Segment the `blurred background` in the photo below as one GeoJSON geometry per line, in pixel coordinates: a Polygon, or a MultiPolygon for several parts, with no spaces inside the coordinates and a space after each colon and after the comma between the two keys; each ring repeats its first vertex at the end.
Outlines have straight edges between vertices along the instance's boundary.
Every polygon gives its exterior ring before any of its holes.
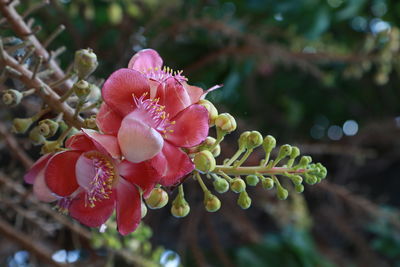
{"type": "MultiPolygon", "coordinates": [[[[0,179],[0,218],[12,224],[16,232],[30,234],[34,246],[42,246],[51,253],[54,260],[77,266],[232,266],[400,266],[400,218],[398,208],[400,204],[400,92],[399,88],[400,66],[400,2],[392,0],[241,0],[234,1],[201,0],[117,0],[51,0],[50,4],[31,15],[42,28],[37,35],[39,39],[49,35],[62,23],[67,28],[52,44],[51,50],[64,45],[68,49],[60,57],[60,65],[67,69],[75,50],[90,47],[97,54],[100,64],[94,75],[105,80],[116,69],[124,67],[135,52],[145,48],[157,49],[168,67],[182,71],[190,83],[206,89],[217,84],[225,85],[207,96],[220,111],[231,113],[238,120],[238,130],[223,141],[220,162],[235,152],[237,138],[242,131],[255,130],[275,136],[279,144],[291,143],[327,167],[329,176],[321,184],[306,187],[304,194],[292,193],[286,201],[277,200],[274,193],[258,188],[249,190],[254,205],[244,212],[236,204],[236,196],[232,193],[221,195],[222,209],[213,215],[204,210],[201,191],[189,181],[185,191],[192,209],[190,215],[182,220],[170,216],[169,208],[149,211],[139,231],[122,238],[111,228],[102,233],[81,227],[67,218],[58,218],[47,205],[38,204],[30,207],[20,203],[21,194],[27,196],[32,187],[23,185],[24,166],[13,158],[6,144],[7,134],[3,129],[0,139],[0,177],[11,177],[15,184],[7,186],[6,179],[0,179]],[[9,186],[18,187],[22,193],[17,196],[9,186]]],[[[44,266],[41,257],[0,232],[0,266],[44,266]]],[[[12,117],[24,115],[24,108],[10,109],[0,106],[1,123],[7,125],[12,117]]],[[[33,148],[23,135],[16,138],[32,159],[39,158],[38,149],[33,148]]],[[[23,1],[16,9],[24,10],[40,1],[23,1]]],[[[249,164],[257,164],[262,157],[261,153],[249,158],[249,164]]],[[[9,33],[7,29],[1,29],[3,37],[9,33]]],[[[36,105],[33,97],[29,105],[36,105]]]]}

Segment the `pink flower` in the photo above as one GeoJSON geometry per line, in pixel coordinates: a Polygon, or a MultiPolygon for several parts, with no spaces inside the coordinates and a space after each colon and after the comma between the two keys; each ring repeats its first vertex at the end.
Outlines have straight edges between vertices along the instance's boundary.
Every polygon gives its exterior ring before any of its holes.
{"type": "Polygon", "coordinates": [[[178,183],[180,178],[191,172],[194,168],[192,161],[180,148],[187,148],[195,146],[202,142],[207,137],[209,127],[207,110],[202,106],[196,104],[205,93],[201,88],[193,86],[187,84],[187,79],[179,72],[175,72],[167,68],[162,69],[162,60],[156,51],[147,49],[137,53],[129,62],[129,68],[116,71],[106,81],[102,89],[104,102],[97,117],[98,126],[104,133],[117,136],[122,155],[128,160],[135,163],[148,161],[159,173],[163,178],[158,182],[165,186],[169,186],[178,183]]]}
{"type": "Polygon", "coordinates": [[[58,200],[58,205],[63,209],[68,210],[71,216],[87,226],[98,227],[106,221],[116,208],[118,231],[124,235],[135,230],[141,219],[141,194],[138,187],[145,191],[150,191],[159,177],[155,171],[149,163],[132,163],[125,160],[121,161],[120,149],[115,136],[100,134],[91,130],[84,130],[83,133],[75,135],[67,140],[66,145],[69,150],[42,156],[32,167],[24,177],[27,183],[33,183],[34,192],[39,200],[50,202],[58,200]]]}

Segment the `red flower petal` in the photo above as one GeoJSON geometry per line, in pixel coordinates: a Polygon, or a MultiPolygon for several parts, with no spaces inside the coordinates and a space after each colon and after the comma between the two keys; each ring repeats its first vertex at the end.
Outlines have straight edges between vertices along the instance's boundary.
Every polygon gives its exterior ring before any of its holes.
{"type": "Polygon", "coordinates": [[[160,104],[165,106],[165,112],[169,114],[170,118],[174,117],[181,111],[187,107],[192,104],[189,95],[182,85],[182,84],[172,78],[171,78],[166,81],[164,90],[158,90],[157,95],[160,99],[160,104]]]}
{"type": "Polygon", "coordinates": [[[40,158],[33,164],[29,170],[24,176],[24,181],[29,184],[33,184],[37,176],[42,169],[44,169],[44,168],[51,156],[53,156],[53,154],[48,154],[44,155],[40,158]]]}
{"type": "Polygon", "coordinates": [[[126,180],[140,187],[144,192],[145,197],[154,188],[155,184],[159,182],[161,177],[151,164],[150,161],[147,161],[139,163],[134,163],[124,160],[119,164],[118,169],[119,174],[126,180]]]}
{"type": "Polygon", "coordinates": [[[156,51],[152,49],[143,49],[134,55],[129,62],[128,67],[129,68],[134,69],[138,71],[147,71],[148,69],[161,68],[163,63],[162,59],[156,51]]]}
{"type": "Polygon", "coordinates": [[[187,92],[190,98],[192,104],[197,103],[202,97],[205,93],[203,89],[199,87],[190,85],[186,83],[184,83],[183,86],[187,92]]]}
{"type": "Polygon", "coordinates": [[[107,154],[114,158],[119,158],[121,157],[121,153],[117,138],[115,136],[109,135],[101,134],[93,130],[87,129],[82,129],[82,130],[87,137],[91,140],[98,150],[104,154],[107,154]]]}
{"type": "Polygon", "coordinates": [[[56,154],[48,161],[45,172],[45,180],[50,190],[54,193],[60,196],[68,196],[72,194],[79,187],[77,183],[75,172],[75,165],[77,160],[81,154],[81,152],[73,151],[64,151],[56,154]]]}
{"type": "Polygon", "coordinates": [[[102,91],[103,98],[109,107],[120,115],[120,116],[124,116],[131,112],[135,107],[132,95],[138,97],[142,96],[145,92],[149,92],[150,88],[147,80],[142,74],[135,70],[131,69],[119,69],[112,74],[106,81],[103,86],[102,91]]]}
{"type": "Polygon", "coordinates": [[[209,123],[208,112],[206,108],[200,105],[192,105],[182,111],[173,119],[177,122],[167,129],[174,131],[166,134],[166,139],[176,146],[181,147],[192,147],[199,144],[204,141],[208,134],[209,128],[209,123]]]}
{"type": "Polygon", "coordinates": [[[88,137],[83,133],[79,133],[70,137],[66,142],[65,147],[73,150],[86,151],[96,150],[96,146],[93,143],[89,137],[88,137]]]}
{"type": "Polygon", "coordinates": [[[115,190],[116,192],[116,210],[118,231],[120,234],[125,235],[130,233],[134,231],[138,226],[140,222],[141,218],[141,197],[139,192],[137,188],[133,185],[126,181],[121,177],[115,190]]]}
{"type": "Polygon", "coordinates": [[[162,179],[160,183],[164,186],[171,186],[177,184],[181,178],[189,173],[195,168],[193,163],[186,153],[183,152],[178,148],[172,145],[165,141],[162,151],[153,158],[151,160],[153,167],[162,175],[162,179]]]}
{"type": "Polygon", "coordinates": [[[52,202],[58,199],[57,198],[53,193],[52,195],[52,193],[48,187],[45,182],[44,175],[44,169],[42,169],[37,176],[37,177],[33,185],[33,191],[36,197],[41,201],[48,202],[52,202]]]}
{"type": "Polygon", "coordinates": [[[101,106],[96,119],[97,124],[100,130],[106,134],[117,135],[119,127],[120,127],[122,119],[120,115],[119,115],[115,112],[105,103],[104,102],[101,106]]]}
{"type": "Polygon", "coordinates": [[[114,209],[115,204],[114,193],[109,195],[110,199],[105,199],[95,202],[95,206],[93,208],[88,205],[86,198],[86,192],[81,192],[83,193],[78,194],[76,198],[72,200],[71,204],[69,208],[70,215],[81,223],[90,227],[98,227],[105,223],[112,214],[114,209]]]}

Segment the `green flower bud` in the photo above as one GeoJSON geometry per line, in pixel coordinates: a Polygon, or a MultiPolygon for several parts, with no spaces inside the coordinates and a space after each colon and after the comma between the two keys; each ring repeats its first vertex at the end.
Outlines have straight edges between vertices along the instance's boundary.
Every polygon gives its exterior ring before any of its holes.
{"type": "Polygon", "coordinates": [[[286,144],[281,146],[278,154],[278,158],[283,158],[291,154],[292,150],[292,147],[290,145],[286,144]]]}
{"type": "Polygon", "coordinates": [[[34,121],[32,118],[15,118],[13,121],[12,131],[15,133],[24,134],[30,127],[34,121]]]}
{"type": "Polygon", "coordinates": [[[202,99],[197,103],[203,106],[207,109],[209,116],[209,125],[214,127],[215,121],[218,115],[218,111],[214,105],[209,101],[204,99],[202,99]]]}
{"type": "Polygon", "coordinates": [[[292,177],[291,178],[291,179],[294,185],[299,185],[303,182],[303,178],[301,176],[297,175],[296,175],[292,177]]]}
{"type": "Polygon", "coordinates": [[[223,114],[219,114],[215,120],[215,123],[216,127],[225,132],[227,132],[229,133],[234,131],[235,130],[237,126],[236,121],[233,116],[228,113],[221,113],[223,114]]]}
{"type": "Polygon", "coordinates": [[[141,201],[141,218],[144,218],[147,214],[147,208],[143,201],[141,201]]]}
{"type": "Polygon", "coordinates": [[[229,184],[225,179],[219,178],[214,180],[213,185],[215,189],[218,193],[224,193],[228,191],[229,189],[229,184]]]}
{"type": "Polygon", "coordinates": [[[261,134],[257,131],[251,131],[247,138],[247,148],[249,149],[253,149],[263,144],[263,138],[261,134]]]}
{"type": "Polygon", "coordinates": [[[179,218],[180,218],[184,217],[188,215],[190,211],[190,207],[186,200],[184,199],[176,200],[180,197],[178,197],[173,201],[171,209],[171,213],[174,217],[179,218]]]}
{"type": "Polygon", "coordinates": [[[239,138],[238,143],[239,149],[245,149],[247,146],[247,142],[248,136],[249,136],[251,132],[250,131],[246,131],[242,133],[239,138]]]}
{"type": "Polygon", "coordinates": [[[204,198],[204,203],[205,209],[209,212],[215,212],[219,210],[221,206],[221,202],[220,201],[216,196],[212,194],[209,191],[205,193],[204,198]]]}
{"type": "Polygon", "coordinates": [[[298,165],[298,167],[303,168],[305,168],[311,161],[309,156],[302,156],[298,165]]]}
{"type": "Polygon", "coordinates": [[[39,145],[44,143],[45,141],[46,143],[46,138],[42,135],[41,134],[38,127],[35,127],[30,131],[29,136],[30,139],[34,145],[39,145]]]}
{"type": "Polygon", "coordinates": [[[277,186],[277,196],[280,200],[284,200],[287,199],[288,195],[288,191],[284,188],[281,186],[277,186]]]}
{"type": "Polygon", "coordinates": [[[92,102],[97,102],[101,97],[101,89],[97,86],[93,84],[90,84],[90,91],[89,95],[88,95],[86,100],[92,102]]]}
{"type": "Polygon", "coordinates": [[[60,148],[60,143],[57,141],[45,141],[41,149],[41,154],[43,154],[52,153],[58,151],[60,148]]]}
{"type": "Polygon", "coordinates": [[[259,182],[259,177],[258,179],[257,175],[249,175],[247,176],[246,177],[246,181],[249,186],[256,186],[259,182]]]}
{"type": "Polygon", "coordinates": [[[243,209],[248,209],[251,205],[252,201],[250,197],[248,195],[246,191],[242,191],[244,192],[241,192],[237,201],[237,204],[243,209]]]}
{"type": "Polygon", "coordinates": [[[292,150],[290,156],[290,158],[294,159],[295,158],[299,156],[300,155],[300,151],[298,147],[294,146],[292,146],[292,150]]]}
{"type": "Polygon", "coordinates": [[[74,92],[80,99],[85,100],[87,98],[91,91],[90,86],[91,88],[91,84],[84,80],[80,80],[73,84],[73,88],[72,86],[74,92]]]}
{"type": "Polygon", "coordinates": [[[39,122],[39,126],[38,127],[40,134],[47,138],[49,138],[55,135],[59,127],[59,125],[58,123],[54,121],[49,119],[46,119],[39,122]]]}
{"type": "Polygon", "coordinates": [[[165,191],[161,188],[154,188],[151,192],[147,199],[145,199],[145,201],[148,207],[152,209],[156,209],[163,208],[168,202],[168,195],[166,191],[165,191]]]}
{"type": "MultiPolygon", "coordinates": [[[[209,136],[199,145],[197,150],[199,151],[206,150],[210,150],[211,147],[213,147],[216,141],[216,139],[212,137],[209,136]]],[[[216,157],[219,156],[219,155],[221,151],[219,143],[211,152],[215,158],[216,157]]]]}
{"type": "Polygon", "coordinates": [[[263,147],[266,153],[270,153],[276,146],[276,140],[273,136],[269,135],[268,135],[264,138],[263,143],[263,147]]]}
{"type": "Polygon", "coordinates": [[[273,179],[272,179],[268,177],[268,178],[263,179],[262,182],[262,186],[264,189],[269,190],[273,188],[274,187],[274,183],[273,179]]]}
{"type": "Polygon", "coordinates": [[[306,183],[312,185],[317,183],[318,181],[317,177],[310,175],[306,175],[305,180],[306,183]]]}
{"type": "Polygon", "coordinates": [[[3,103],[8,106],[13,106],[18,105],[21,101],[23,97],[23,95],[22,93],[18,91],[13,89],[8,89],[10,90],[6,90],[3,92],[2,99],[3,103]]]}
{"type": "Polygon", "coordinates": [[[86,129],[87,128],[92,129],[96,129],[97,127],[96,119],[96,115],[94,115],[92,116],[83,120],[85,121],[83,122],[86,129]]]}
{"type": "Polygon", "coordinates": [[[204,173],[207,173],[212,171],[215,169],[216,163],[215,159],[211,152],[207,150],[203,150],[195,154],[195,156],[193,160],[195,165],[195,168],[200,171],[204,173]]]}
{"type": "Polygon", "coordinates": [[[243,192],[246,188],[246,184],[241,178],[237,177],[230,182],[230,187],[233,192],[238,193],[243,192]]]}
{"type": "Polygon", "coordinates": [[[94,72],[98,65],[97,57],[95,53],[93,53],[92,49],[83,49],[76,51],[75,55],[74,64],[74,69],[80,79],[84,79],[92,73],[94,72]]]}
{"type": "Polygon", "coordinates": [[[304,190],[304,186],[301,184],[295,186],[295,191],[299,193],[302,193],[304,190]]]}

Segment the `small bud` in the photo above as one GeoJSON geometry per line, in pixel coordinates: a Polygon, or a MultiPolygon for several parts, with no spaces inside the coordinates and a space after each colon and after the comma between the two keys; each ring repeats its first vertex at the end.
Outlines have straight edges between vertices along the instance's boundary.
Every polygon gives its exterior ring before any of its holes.
{"type": "Polygon", "coordinates": [[[277,196],[280,200],[284,200],[287,199],[288,195],[288,191],[284,188],[282,186],[278,186],[277,189],[277,196]]]}
{"type": "Polygon", "coordinates": [[[251,131],[247,138],[247,144],[246,144],[248,149],[253,149],[259,146],[263,143],[263,138],[261,134],[257,131],[251,131]]]}
{"type": "Polygon", "coordinates": [[[18,91],[13,89],[9,89],[4,91],[2,96],[2,100],[5,105],[12,106],[18,105],[21,101],[23,97],[23,95],[22,93],[18,91]]]}
{"type": "Polygon", "coordinates": [[[207,150],[203,150],[203,151],[197,153],[193,159],[195,166],[196,169],[204,173],[207,173],[212,171],[215,169],[216,163],[215,159],[211,152],[207,150]]]}
{"type": "Polygon", "coordinates": [[[101,96],[101,89],[97,86],[93,84],[90,84],[90,94],[88,96],[86,100],[92,102],[96,102],[100,100],[101,96]]]}
{"type": "Polygon", "coordinates": [[[299,185],[303,182],[303,178],[301,176],[297,175],[294,176],[290,178],[295,186],[299,185]]]}
{"type": "Polygon", "coordinates": [[[262,180],[262,185],[264,189],[269,190],[273,188],[274,187],[274,183],[273,179],[269,178],[266,178],[262,180]]]}
{"type": "Polygon", "coordinates": [[[302,193],[304,190],[304,186],[301,184],[295,186],[295,191],[298,193],[302,193]]]}
{"type": "Polygon", "coordinates": [[[233,192],[238,193],[242,192],[246,189],[246,185],[244,181],[241,178],[237,177],[230,182],[230,187],[233,192]]]}
{"type": "Polygon", "coordinates": [[[268,135],[264,138],[263,143],[263,147],[266,153],[270,153],[276,146],[276,140],[273,136],[269,135],[268,135]]]}
{"type": "Polygon", "coordinates": [[[249,186],[256,186],[259,182],[259,177],[258,179],[257,175],[249,175],[247,176],[246,177],[246,181],[249,186]]]}
{"type": "Polygon", "coordinates": [[[41,154],[43,154],[52,153],[58,151],[60,148],[60,143],[57,141],[45,141],[41,149],[41,154]]]}
{"type": "Polygon", "coordinates": [[[87,128],[91,129],[95,129],[97,128],[96,119],[96,115],[94,115],[92,116],[83,120],[85,121],[83,122],[86,129],[87,128]]]}
{"type": "Polygon", "coordinates": [[[291,154],[292,148],[290,145],[286,144],[281,146],[278,154],[278,158],[283,158],[291,154]]]}
{"type": "Polygon", "coordinates": [[[318,180],[315,176],[307,175],[306,174],[305,181],[306,183],[312,185],[317,183],[318,181],[318,180]]]}
{"type": "Polygon", "coordinates": [[[168,195],[166,191],[160,188],[154,188],[151,192],[149,196],[145,201],[149,208],[153,209],[157,209],[162,208],[168,203],[168,195]]]}
{"type": "Polygon", "coordinates": [[[144,218],[147,214],[147,208],[143,201],[141,201],[141,218],[144,218]]]}
{"type": "Polygon", "coordinates": [[[243,209],[248,209],[251,205],[252,201],[250,197],[248,195],[246,191],[242,191],[244,192],[241,192],[237,201],[237,204],[243,209]]]}
{"type": "Polygon", "coordinates": [[[171,213],[174,217],[179,218],[180,218],[184,217],[188,215],[190,211],[190,207],[186,200],[185,199],[181,199],[178,201],[177,202],[178,197],[173,201],[171,209],[171,213]]]}
{"type": "Polygon", "coordinates": [[[216,119],[218,115],[218,111],[214,105],[209,101],[204,99],[202,99],[197,103],[203,106],[207,109],[209,116],[209,124],[210,126],[214,126],[215,122],[215,118],[216,119]]]}
{"type": "Polygon", "coordinates": [[[292,159],[298,157],[300,155],[300,151],[298,147],[294,146],[292,146],[292,150],[290,155],[290,159],[291,157],[292,159]]]}
{"type": "Polygon", "coordinates": [[[94,72],[98,65],[97,57],[95,53],[90,49],[82,49],[77,51],[76,51],[75,55],[74,64],[74,69],[80,79],[84,79],[92,73],[94,72]]]}
{"type": "Polygon", "coordinates": [[[228,133],[233,132],[236,128],[237,126],[236,121],[233,116],[228,113],[221,113],[223,114],[219,114],[215,120],[215,125],[221,130],[228,133]]]}
{"type": "Polygon", "coordinates": [[[298,167],[303,168],[305,168],[311,161],[310,157],[308,156],[302,156],[298,165],[298,167]]]}
{"type": "Polygon", "coordinates": [[[43,144],[46,140],[46,138],[42,135],[41,134],[38,127],[35,127],[30,131],[29,136],[30,139],[34,145],[38,145],[43,144]]]}
{"type": "MultiPolygon", "coordinates": [[[[199,145],[197,150],[199,151],[206,150],[210,150],[211,147],[213,147],[216,141],[216,139],[212,137],[209,136],[199,145]]],[[[221,151],[219,143],[211,152],[215,158],[216,157],[219,156],[219,155],[221,151]]]]}
{"type": "Polygon", "coordinates": [[[224,193],[228,191],[229,189],[229,184],[225,179],[219,178],[215,180],[214,180],[213,184],[215,189],[218,193],[224,193]]]}
{"type": "Polygon", "coordinates": [[[15,118],[13,121],[12,131],[15,133],[24,134],[30,127],[34,121],[32,118],[15,118]]]}
{"type": "Polygon", "coordinates": [[[220,201],[216,196],[212,194],[209,191],[205,193],[204,200],[205,209],[209,212],[215,212],[219,210],[221,206],[221,202],[220,201]]]}
{"type": "Polygon", "coordinates": [[[251,132],[250,131],[246,131],[242,133],[239,138],[238,143],[239,149],[245,149],[247,146],[247,142],[248,136],[249,136],[251,132]]]}
{"type": "Polygon", "coordinates": [[[38,127],[39,131],[44,137],[49,138],[55,135],[59,127],[59,125],[58,123],[54,121],[49,119],[46,119],[39,122],[39,126],[38,127]]]}
{"type": "Polygon", "coordinates": [[[72,87],[74,92],[80,99],[85,100],[87,100],[86,99],[90,93],[91,89],[90,88],[91,84],[84,80],[80,80],[76,82],[75,82],[72,87]]]}

